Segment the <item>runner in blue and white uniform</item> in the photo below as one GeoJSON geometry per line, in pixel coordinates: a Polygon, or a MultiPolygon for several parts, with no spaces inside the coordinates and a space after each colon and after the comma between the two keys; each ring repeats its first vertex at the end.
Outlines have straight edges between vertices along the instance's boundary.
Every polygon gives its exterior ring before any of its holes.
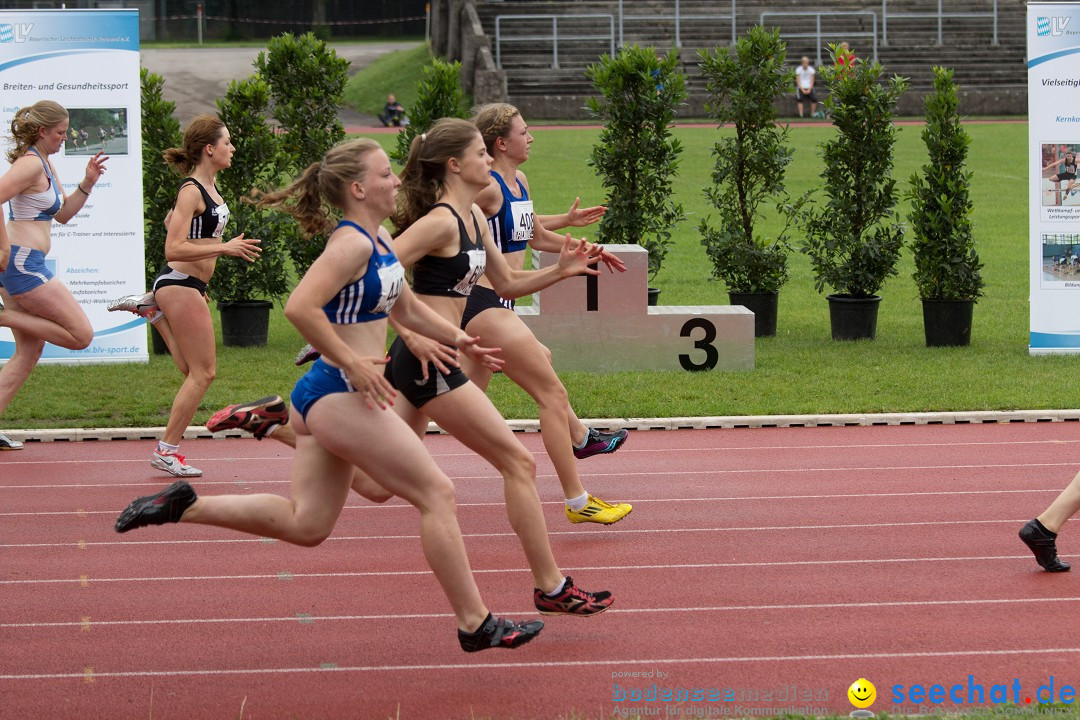
{"type": "Polygon", "coordinates": [[[348,141],[332,148],[322,162],[312,164],[289,188],[263,197],[262,204],[293,213],[308,235],[330,230],[324,200],[342,211],[344,218],[331,233],[321,256],[314,262],[288,300],[285,315],[307,339],[322,349],[323,355],[297,383],[292,394],[297,441],[289,498],[271,494],[198,496],[187,482],[179,481],[162,493],[135,500],[115,523],[119,533],[144,525],[183,521],[220,526],[307,546],[318,545],[331,533],[348,495],[356,465],[421,510],[420,533],[425,556],[448,598],[457,621],[459,645],[468,652],[498,647],[515,648],[535,637],[544,626],[540,620],[517,622],[493,617],[485,607],[472,575],[456,516],[453,485],[428,454],[421,441],[389,406],[397,395],[383,376],[387,317],[471,355],[479,362],[498,363],[470,336],[417,300],[409,289],[382,223],[393,210],[399,181],[391,170],[389,158],[373,140],[348,141]]]}
{"type": "MultiPolygon", "coordinates": [[[[513,301],[501,298],[485,277],[470,296],[462,324],[471,333],[478,333],[503,349],[506,363],[503,372],[537,402],[541,431],[545,447],[562,485],[566,518],[571,522],[616,523],[633,510],[629,503],[608,503],[585,490],[574,460],[617,450],[626,439],[628,431],[604,432],[584,426],[570,406],[567,392],[552,366],[550,354],[513,310],[513,301]]],[[[521,115],[512,105],[488,104],[477,109],[473,118],[493,159],[490,184],[480,194],[476,201],[486,216],[495,242],[510,268],[522,269],[527,246],[556,252],[564,240],[545,226],[586,225],[602,217],[605,207],[578,209],[577,199],[565,217],[536,218],[526,176],[518,167],[528,159],[532,137],[521,115]]],[[[486,391],[492,374],[484,368],[471,366],[466,359],[462,367],[471,380],[486,391]]],[[[609,267],[624,270],[621,262],[608,255],[609,267]]]]}
{"type": "MultiPolygon", "coordinates": [[[[72,189],[71,196],[65,192],[49,159],[63,147],[69,127],[68,112],[56,102],[44,100],[17,110],[11,123],[13,146],[7,155],[11,166],[0,179],[0,204],[9,203],[8,225],[0,224],[0,326],[10,328],[14,337],[14,353],[0,370],[0,415],[4,411],[37,364],[46,342],[72,350],[85,349],[93,340],[93,327],[72,293],[50,271],[45,259],[51,249],[52,220],[66,224],[82,209],[92,189],[104,171],[107,157],[99,153],[88,160],[83,178],[72,189]]],[[[0,434],[0,450],[19,450],[22,443],[0,434]]]]}

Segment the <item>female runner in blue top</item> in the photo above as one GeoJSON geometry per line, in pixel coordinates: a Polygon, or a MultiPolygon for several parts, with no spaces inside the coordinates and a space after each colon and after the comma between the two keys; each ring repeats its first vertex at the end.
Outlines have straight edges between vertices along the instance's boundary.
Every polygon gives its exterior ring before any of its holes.
{"type": "Polygon", "coordinates": [[[425,556],[454,610],[461,647],[470,652],[494,647],[515,648],[541,632],[542,621],[516,622],[495,618],[486,610],[472,575],[456,516],[453,486],[400,416],[387,409],[397,394],[383,376],[388,314],[400,325],[428,334],[493,368],[499,364],[477,341],[416,299],[405,282],[403,270],[390,248],[390,237],[381,224],[393,212],[399,180],[391,171],[389,158],[373,140],[347,141],[330,150],[322,162],[312,164],[289,188],[263,197],[262,204],[279,207],[294,215],[309,235],[331,230],[323,200],[341,210],[344,218],[328,237],[326,247],[290,296],[284,313],[305,338],[322,349],[322,356],[295,387],[292,396],[297,443],[291,481],[291,499],[275,495],[197,496],[189,484],[181,480],[160,494],[135,500],[115,523],[119,533],[145,525],[179,521],[216,525],[307,546],[318,545],[331,533],[348,495],[356,465],[420,510],[421,539],[425,556]]]}
{"type": "MultiPolygon", "coordinates": [[[[0,204],[9,203],[8,224],[0,223],[0,326],[11,328],[15,343],[14,353],[0,371],[0,415],[36,366],[46,342],[72,350],[84,349],[93,341],[93,329],[87,316],[71,293],[48,269],[44,259],[51,249],[52,220],[66,224],[82,209],[93,187],[104,171],[107,157],[99,153],[89,159],[83,177],[70,196],[65,192],[48,157],[60,151],[68,131],[69,119],[67,111],[56,102],[44,100],[17,110],[10,126],[14,145],[7,155],[11,167],[0,179],[0,204]]],[[[0,450],[21,450],[22,444],[0,434],[0,450]]]]}

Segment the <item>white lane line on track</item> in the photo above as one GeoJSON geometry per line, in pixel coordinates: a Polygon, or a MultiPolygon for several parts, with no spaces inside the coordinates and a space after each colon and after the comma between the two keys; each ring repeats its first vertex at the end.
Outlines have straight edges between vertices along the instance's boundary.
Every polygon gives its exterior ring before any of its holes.
{"type": "MultiPolygon", "coordinates": [[[[636,448],[625,446],[618,451],[619,456],[638,453],[713,453],[729,452],[831,450],[835,449],[846,450],[897,448],[908,450],[939,447],[961,447],[1049,445],[1061,445],[1080,444],[1080,439],[1043,439],[1019,441],[986,441],[898,443],[830,444],[760,446],[700,446],[681,448],[666,447],[662,448],[636,448]]],[[[5,460],[4,465],[43,465],[87,463],[147,463],[146,458],[117,458],[113,459],[31,460],[5,460]]],[[[292,461],[292,454],[284,456],[226,456],[201,459],[201,463],[217,462],[292,461]]],[[[435,459],[465,457],[478,458],[476,454],[470,451],[450,452],[434,452],[430,453],[435,459]]]]}
{"type": "MultiPolygon", "coordinates": [[[[94,678],[119,678],[260,675],[334,672],[423,672],[453,670],[531,669],[633,665],[726,665],[752,663],[791,662],[833,662],[841,660],[861,660],[931,658],[980,657],[1036,655],[1046,658],[1054,654],[1080,654],[1080,647],[1038,648],[957,650],[844,654],[797,655],[696,658],[655,658],[621,657],[568,661],[434,664],[422,665],[383,665],[324,667],[215,669],[162,670],[93,672],[94,678]]],[[[0,674],[0,681],[70,679],[85,680],[86,672],[71,673],[25,674],[0,674]]]]}
{"type": "MultiPolygon", "coordinates": [[[[902,492],[878,493],[854,493],[798,495],[698,497],[622,499],[622,502],[646,504],[651,503],[760,501],[765,500],[774,501],[816,499],[837,499],[963,495],[1051,493],[1061,493],[1061,486],[1042,489],[1031,489],[1027,488],[994,490],[902,492]]],[[[116,510],[90,511],[81,510],[75,511],[5,512],[0,512],[0,517],[41,516],[56,516],[117,515],[121,509],[116,510]]],[[[398,502],[391,502],[384,504],[347,505],[342,509],[349,510],[412,509],[410,504],[398,502]]],[[[491,502],[479,503],[457,502],[457,508],[482,507],[504,507],[504,502],[491,502]]],[[[541,505],[562,506],[563,501],[542,501],[541,505]]]]}
{"type": "MultiPolygon", "coordinates": [[[[564,568],[567,572],[588,571],[625,571],[638,572],[648,570],[700,570],[747,567],[753,569],[812,566],[868,565],[937,562],[964,563],[974,561],[998,561],[1002,560],[1032,562],[1032,555],[893,558],[870,558],[819,560],[666,564],[609,566],[577,566],[564,568]]],[[[194,581],[251,580],[282,580],[278,573],[267,574],[139,577],[94,577],[5,580],[0,580],[0,586],[23,585],[80,584],[84,586],[97,583],[187,582],[194,581]]],[[[366,571],[314,573],[290,572],[290,579],[295,580],[320,578],[337,578],[429,576],[431,571],[427,569],[409,571],[366,571]]],[[[524,568],[474,569],[473,574],[497,574],[527,572],[524,568]]],[[[1065,559],[1072,555],[1059,555],[1065,559]]]]}
{"type": "MultiPolygon", "coordinates": [[[[656,498],[623,499],[622,502],[647,504],[652,503],[705,502],[772,501],[818,499],[838,499],[966,495],[1050,493],[1061,493],[1061,486],[1038,489],[1033,488],[942,491],[926,491],[871,493],[852,493],[796,495],[743,496],[656,498]]],[[[0,512],[0,517],[41,516],[54,516],[117,515],[121,509],[114,510],[74,511],[0,512]]],[[[349,510],[412,509],[410,504],[398,502],[380,504],[347,505],[342,509],[349,510]]],[[[503,502],[487,502],[481,503],[457,502],[457,508],[475,507],[482,508],[505,506],[503,502]]],[[[541,505],[562,506],[563,501],[542,501],[541,505]]]]}
{"type": "MultiPolygon", "coordinates": [[[[1077,462],[1057,462],[1053,463],[1007,463],[991,464],[987,463],[948,465],[906,465],[798,468],[760,468],[691,470],[675,469],[667,471],[632,472],[628,471],[599,473],[591,472],[582,473],[583,477],[590,479],[610,478],[621,479],[631,477],[727,475],[766,475],[804,473],[866,473],[879,472],[918,471],[983,470],[996,469],[1070,467],[1077,468],[1077,462]]],[[[146,488],[152,482],[145,482],[14,485],[8,484],[0,485],[0,491],[26,489],[116,488],[133,487],[146,488]]],[[[199,486],[227,486],[235,488],[240,485],[288,484],[289,478],[261,480],[246,479],[219,481],[199,481],[199,486]]],[[[497,473],[481,475],[451,475],[452,481],[502,481],[497,473]]],[[[558,479],[555,473],[538,473],[536,477],[540,480],[558,479]]]]}
{"type": "MultiPolygon", "coordinates": [[[[1026,597],[1021,598],[965,599],[951,599],[908,601],[885,601],[842,603],[822,603],[755,605],[729,605],[696,607],[616,608],[605,611],[606,615],[618,614],[751,612],[873,609],[883,608],[1034,604],[1043,603],[1080,603],[1080,597],[1026,597]]],[[[299,623],[301,618],[293,616],[214,618],[97,620],[90,623],[93,627],[116,626],[227,624],[236,623],[299,623]]],[[[405,621],[423,619],[448,619],[453,617],[452,613],[412,613],[408,614],[334,615],[308,615],[301,619],[305,622],[405,621]]],[[[80,621],[0,623],[0,629],[40,629],[74,627],[86,627],[86,619],[80,621]]],[[[531,617],[536,613],[522,612],[504,612],[500,615],[531,617]]]]}
{"type": "MultiPolygon", "coordinates": [[[[619,534],[712,533],[770,531],[818,530],[923,527],[927,526],[1001,524],[1021,526],[1031,518],[1019,519],[995,519],[932,521],[837,524],[820,525],[692,527],[639,529],[633,528],[618,529],[619,534]]],[[[208,544],[266,544],[265,538],[242,538],[139,541],[120,540],[114,541],[87,541],[52,543],[0,543],[0,549],[55,548],[115,547],[128,546],[208,544]]],[[[376,541],[395,540],[419,540],[420,535],[331,536],[326,542],[376,541]]],[[[462,533],[463,538],[510,538],[516,540],[518,536],[512,532],[494,532],[490,533],[462,533]]],[[[549,530],[548,536],[575,536],[593,534],[594,530],[549,530]]]]}

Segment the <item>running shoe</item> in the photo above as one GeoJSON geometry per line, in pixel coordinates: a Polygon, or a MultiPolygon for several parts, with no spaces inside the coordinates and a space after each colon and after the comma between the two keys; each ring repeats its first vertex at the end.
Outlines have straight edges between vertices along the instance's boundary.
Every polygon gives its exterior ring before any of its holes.
{"type": "Polygon", "coordinates": [[[109,304],[107,308],[108,311],[130,311],[144,318],[153,315],[158,309],[154,294],[152,291],[144,294],[126,296],[118,299],[109,304]]]}
{"type": "Polygon", "coordinates": [[[606,502],[589,494],[587,504],[580,510],[572,510],[569,506],[565,506],[566,516],[571,523],[579,523],[590,522],[608,525],[618,522],[632,511],[632,505],[625,503],[613,505],[606,502]]]}
{"type": "Polygon", "coordinates": [[[178,477],[197,477],[202,476],[203,472],[201,470],[186,464],[184,455],[172,453],[163,453],[156,450],[151,459],[150,464],[155,468],[169,473],[178,477]]]}
{"type": "Polygon", "coordinates": [[[0,451],[11,451],[23,449],[23,443],[12,439],[0,432],[0,451]]]}
{"type": "Polygon", "coordinates": [[[580,448],[574,448],[574,454],[577,459],[584,459],[599,454],[613,453],[624,443],[628,436],[628,431],[624,429],[611,433],[599,431],[590,427],[584,446],[580,448]]]}
{"type": "Polygon", "coordinates": [[[583,590],[574,585],[571,577],[567,576],[562,591],[553,596],[546,594],[538,588],[534,588],[534,603],[536,608],[541,614],[550,615],[564,615],[589,616],[603,612],[608,609],[613,602],[613,595],[607,591],[592,593],[583,590]]]}
{"type": "Polygon", "coordinates": [[[140,527],[178,522],[183,514],[196,500],[197,496],[191,485],[181,480],[174,483],[158,494],[136,498],[119,516],[114,526],[117,533],[122,533],[140,527]]]}
{"type": "Polygon", "coordinates": [[[1019,537],[1029,548],[1033,553],[1038,564],[1048,572],[1062,572],[1069,571],[1072,566],[1068,563],[1060,560],[1057,555],[1056,544],[1057,534],[1044,529],[1036,520],[1031,520],[1019,530],[1019,537]]]}
{"type": "Polygon", "coordinates": [[[496,618],[490,613],[477,631],[468,634],[458,629],[458,637],[460,645],[465,652],[475,652],[491,648],[515,648],[525,644],[538,635],[545,625],[542,620],[534,620],[520,623],[516,623],[504,618],[496,618]]]}
{"type": "Polygon", "coordinates": [[[241,429],[253,434],[260,441],[273,426],[287,424],[289,419],[289,408],[279,395],[265,397],[248,404],[230,405],[216,412],[205,424],[210,433],[233,429],[241,429]]]}
{"type": "Polygon", "coordinates": [[[299,367],[307,363],[312,362],[321,356],[321,353],[313,348],[312,344],[306,344],[297,354],[294,360],[294,364],[299,367]]]}

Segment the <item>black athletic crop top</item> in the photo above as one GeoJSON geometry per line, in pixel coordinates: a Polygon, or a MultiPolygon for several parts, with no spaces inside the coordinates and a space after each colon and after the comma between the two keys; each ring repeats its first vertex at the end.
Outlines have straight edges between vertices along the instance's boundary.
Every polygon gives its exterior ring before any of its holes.
{"type": "Polygon", "coordinates": [[[192,218],[188,239],[205,238],[221,238],[230,213],[227,204],[223,203],[218,206],[203,186],[194,177],[188,177],[183,180],[178,191],[188,184],[194,184],[201,193],[206,209],[201,213],[192,218]]]}
{"type": "Polygon", "coordinates": [[[444,203],[437,203],[432,207],[446,207],[455,217],[459,226],[460,250],[457,255],[450,257],[427,255],[418,260],[413,269],[413,291],[418,294],[445,297],[457,297],[468,296],[476,283],[483,274],[486,266],[486,253],[483,246],[480,226],[473,214],[475,241],[470,239],[464,222],[454,209],[444,203]]]}

